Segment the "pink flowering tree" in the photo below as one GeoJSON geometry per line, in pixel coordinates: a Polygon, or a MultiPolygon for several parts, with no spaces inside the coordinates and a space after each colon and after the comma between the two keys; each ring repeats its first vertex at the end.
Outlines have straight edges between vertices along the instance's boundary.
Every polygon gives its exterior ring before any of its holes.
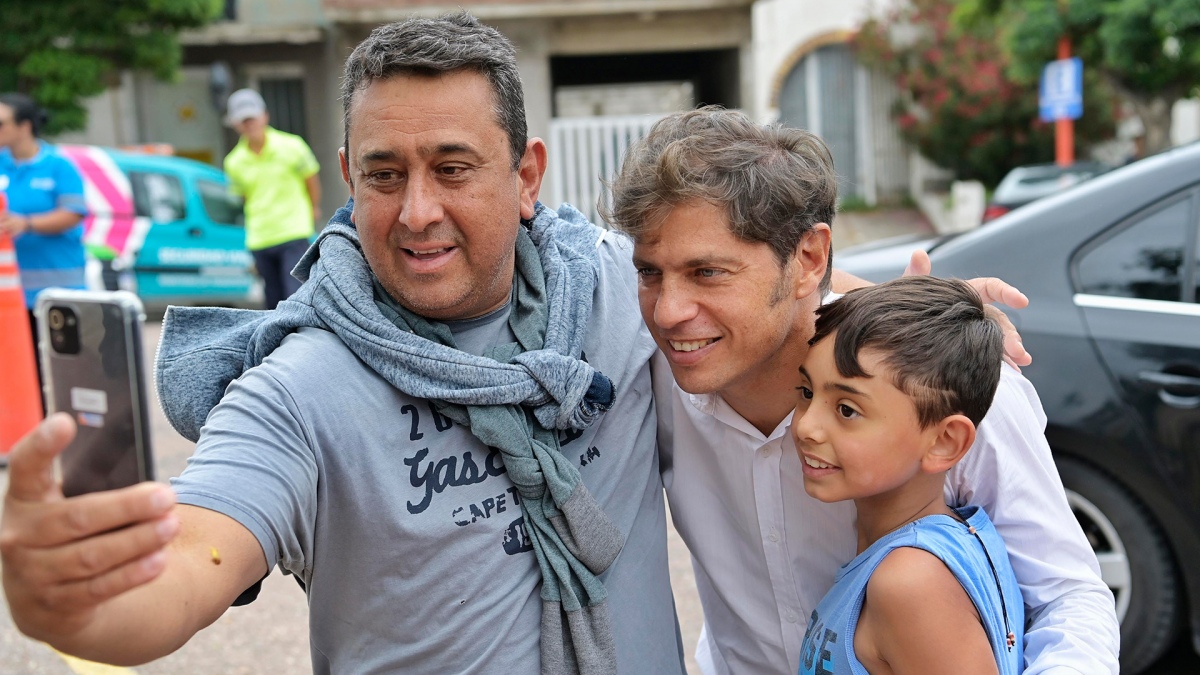
{"type": "Polygon", "coordinates": [[[1146,151],[1153,154],[1169,147],[1173,104],[1181,98],[1200,94],[1200,3],[1195,0],[964,0],[955,12],[958,23],[970,26],[977,24],[1004,26],[997,34],[1008,57],[1007,72],[1020,81],[1035,82],[1045,62],[1056,58],[1058,41],[1063,35],[1070,39],[1072,53],[1082,59],[1086,68],[1132,106],[1144,124],[1146,151]]]}
{"type": "MultiPolygon", "coordinates": [[[[974,179],[993,187],[1014,166],[1054,160],[1053,125],[1038,121],[1037,84],[1021,83],[1007,77],[1007,60],[997,42],[996,32],[984,22],[975,22],[969,27],[960,27],[951,19],[957,3],[953,0],[909,0],[905,4],[870,18],[861,28],[855,41],[860,60],[891,75],[901,94],[893,114],[904,137],[934,163],[954,171],[960,179],[974,179]]],[[[1085,97],[1085,115],[1076,125],[1076,144],[1082,148],[1112,133],[1112,96],[1096,93],[1095,82],[1089,82],[1093,95],[1085,97]]]]}

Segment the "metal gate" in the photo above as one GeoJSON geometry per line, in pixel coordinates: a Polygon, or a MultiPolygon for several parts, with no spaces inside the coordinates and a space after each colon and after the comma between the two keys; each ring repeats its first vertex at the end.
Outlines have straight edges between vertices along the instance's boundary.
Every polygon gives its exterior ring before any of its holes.
{"type": "Polygon", "coordinates": [[[605,226],[597,211],[598,199],[607,198],[608,191],[604,183],[613,179],[629,146],[646,135],[660,115],[638,115],[634,116],[618,116],[563,118],[552,119],[550,123],[549,154],[550,184],[542,199],[543,203],[555,207],[564,202],[570,203],[596,223],[605,226]]]}
{"type": "Polygon", "coordinates": [[[873,205],[880,200],[895,201],[904,196],[908,179],[908,152],[891,117],[891,108],[898,95],[895,86],[881,73],[858,64],[849,46],[841,44],[823,46],[809,53],[795,65],[785,78],[779,96],[780,122],[793,127],[807,129],[822,137],[831,150],[839,180],[840,198],[858,197],[873,205]]]}

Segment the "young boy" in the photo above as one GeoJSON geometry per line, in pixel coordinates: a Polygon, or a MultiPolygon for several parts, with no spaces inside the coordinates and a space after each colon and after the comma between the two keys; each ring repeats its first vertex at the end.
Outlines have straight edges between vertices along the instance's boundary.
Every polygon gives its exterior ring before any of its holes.
{"type": "Polygon", "coordinates": [[[805,489],[812,497],[828,502],[853,499],[857,509],[858,556],[839,571],[834,584],[810,618],[801,653],[800,674],[852,674],[1021,673],[1023,659],[1020,632],[1024,630],[1023,602],[1003,544],[985,512],[977,507],[952,508],[944,502],[944,475],[963,457],[974,441],[976,427],[991,404],[1000,375],[1003,340],[999,326],[986,316],[978,295],[964,282],[926,277],[907,277],[849,293],[819,310],[815,334],[801,374],[800,399],[791,430],[803,463],[805,489]]]}

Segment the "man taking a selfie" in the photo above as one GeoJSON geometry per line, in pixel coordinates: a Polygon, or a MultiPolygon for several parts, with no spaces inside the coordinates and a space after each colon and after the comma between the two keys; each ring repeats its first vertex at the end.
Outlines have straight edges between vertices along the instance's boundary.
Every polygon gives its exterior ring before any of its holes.
{"type": "Polygon", "coordinates": [[[667,567],[665,508],[657,461],[649,368],[653,347],[636,312],[628,242],[588,223],[572,208],[552,211],[535,202],[547,161],[544,142],[528,138],[513,46],[497,32],[464,14],[382,26],[357,48],[346,64],[343,95],[347,137],[340,164],[354,202],[335,217],[300,266],[309,282],[271,314],[199,309],[166,320],[160,367],[168,414],[199,443],[188,468],[172,487],[151,484],[64,500],[50,477],[51,461],[73,433],[69,421],[57,416],[16,448],[0,534],[4,587],[17,626],[28,635],[82,658],[119,664],[142,664],[178,649],[277,565],[304,581],[309,603],[314,672],[683,673],[683,661],[667,567]],[[237,369],[230,389],[197,392],[210,403],[191,408],[188,394],[228,364],[237,369]]]}

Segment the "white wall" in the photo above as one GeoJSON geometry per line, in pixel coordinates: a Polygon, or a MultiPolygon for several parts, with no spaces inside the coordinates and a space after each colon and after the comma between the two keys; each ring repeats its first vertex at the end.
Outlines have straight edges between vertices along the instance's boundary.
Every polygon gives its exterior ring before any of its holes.
{"type": "Polygon", "coordinates": [[[679,82],[631,83],[558,87],[554,94],[555,105],[560,117],[580,117],[626,115],[657,115],[689,110],[695,106],[694,86],[691,81],[679,82]]]}
{"type": "Polygon", "coordinates": [[[1178,101],[1172,111],[1172,117],[1171,140],[1174,145],[1180,145],[1200,140],[1200,99],[1191,98],[1178,101]]]}
{"type": "Polygon", "coordinates": [[[225,152],[220,117],[212,106],[208,90],[208,68],[186,67],[181,69],[180,80],[174,83],[163,83],[146,74],[137,75],[123,74],[120,85],[84,101],[89,114],[85,130],[61,134],[52,140],[61,143],[89,144],[114,147],[152,143],[168,143],[180,154],[215,163],[219,166],[225,152]]]}
{"type": "Polygon", "coordinates": [[[757,75],[754,87],[754,106],[761,121],[772,121],[778,117],[778,110],[771,100],[772,90],[778,80],[786,74],[783,70],[796,50],[810,40],[825,34],[838,31],[854,31],[868,16],[873,7],[890,4],[891,0],[760,0],[753,5],[752,20],[755,71],[757,75]]]}
{"type": "Polygon", "coordinates": [[[139,80],[140,111],[143,142],[166,143],[173,146],[176,153],[220,166],[226,151],[221,118],[212,101],[209,86],[209,69],[205,67],[183,67],[180,72],[179,81],[172,83],[161,82],[147,75],[139,80]]]}
{"type": "Polygon", "coordinates": [[[142,142],[138,135],[133,76],[127,72],[122,74],[119,87],[111,88],[96,96],[85,100],[84,105],[88,112],[87,125],[84,130],[61,134],[52,140],[59,143],[88,144],[115,146],[135,144],[142,142]]]}
{"type": "Polygon", "coordinates": [[[774,86],[786,76],[785,68],[791,65],[792,56],[804,43],[831,32],[854,31],[874,12],[880,12],[895,4],[896,0],[757,0],[751,18],[754,28],[754,59],[755,63],[754,108],[762,121],[772,121],[779,117],[779,111],[772,100],[774,86]]]}
{"type": "MultiPolygon", "coordinates": [[[[597,16],[569,16],[552,19],[538,18],[493,20],[488,22],[514,42],[523,85],[529,137],[540,137],[549,142],[553,102],[550,68],[550,57],[565,55],[591,55],[727,48],[749,49],[751,38],[749,20],[743,7],[700,11],[605,15],[597,16]]],[[[555,194],[552,171],[547,171],[542,190],[545,195],[555,194]]],[[[753,68],[743,64],[743,78],[753,74],[753,68]]],[[[742,107],[752,114],[752,102],[744,99],[742,107]]]]}

